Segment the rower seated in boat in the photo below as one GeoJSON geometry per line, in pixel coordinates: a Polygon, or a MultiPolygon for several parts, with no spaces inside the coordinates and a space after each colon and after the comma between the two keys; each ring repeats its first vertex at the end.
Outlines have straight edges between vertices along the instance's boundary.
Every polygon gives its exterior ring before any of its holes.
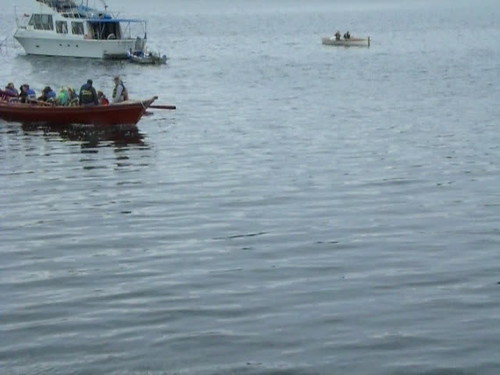
{"type": "Polygon", "coordinates": [[[15,99],[19,96],[18,90],[15,87],[13,83],[8,83],[4,90],[0,90],[0,100],[9,102],[15,99]]]}
{"type": "Polygon", "coordinates": [[[19,98],[21,103],[29,103],[36,102],[36,94],[35,90],[31,88],[28,84],[23,84],[20,91],[19,98]]]}
{"type": "Polygon", "coordinates": [[[98,91],[98,96],[99,104],[102,105],[109,105],[109,101],[106,96],[102,91],[98,91]]]}
{"type": "Polygon", "coordinates": [[[55,102],[57,97],[57,95],[55,91],[54,92],[50,86],[47,86],[43,89],[42,94],[38,99],[39,101],[48,102],[55,102]]]}
{"type": "Polygon", "coordinates": [[[341,37],[340,31],[337,30],[337,31],[334,36],[335,36],[335,40],[339,41],[341,37]]]}
{"type": "Polygon", "coordinates": [[[5,93],[9,96],[16,97],[14,96],[19,96],[19,92],[18,91],[15,87],[14,83],[10,82],[6,85],[4,92],[5,93]]]}

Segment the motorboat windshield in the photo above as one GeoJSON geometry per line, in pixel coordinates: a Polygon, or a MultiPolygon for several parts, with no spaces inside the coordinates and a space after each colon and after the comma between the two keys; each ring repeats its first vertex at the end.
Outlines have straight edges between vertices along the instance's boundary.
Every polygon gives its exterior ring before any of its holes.
{"type": "Polygon", "coordinates": [[[46,5],[58,11],[66,10],[74,8],[78,7],[77,6],[76,2],[73,0],[36,0],[36,1],[46,5]]]}

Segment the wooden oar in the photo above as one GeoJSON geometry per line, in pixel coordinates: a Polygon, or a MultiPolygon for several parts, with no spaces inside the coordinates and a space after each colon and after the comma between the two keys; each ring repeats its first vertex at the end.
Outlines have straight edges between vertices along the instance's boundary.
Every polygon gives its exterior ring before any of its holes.
{"type": "Polygon", "coordinates": [[[35,104],[39,106],[50,107],[54,106],[56,104],[53,102],[47,102],[40,100],[33,100],[27,99],[27,102],[25,103],[31,104],[35,104]]]}
{"type": "Polygon", "coordinates": [[[158,109],[176,110],[176,106],[174,105],[151,105],[147,108],[158,109]]]}

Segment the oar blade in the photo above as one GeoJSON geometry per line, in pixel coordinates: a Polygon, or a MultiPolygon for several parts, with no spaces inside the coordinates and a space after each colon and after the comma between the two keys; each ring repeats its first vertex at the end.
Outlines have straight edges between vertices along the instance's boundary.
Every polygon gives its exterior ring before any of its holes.
{"type": "Polygon", "coordinates": [[[176,110],[176,106],[174,105],[151,105],[147,108],[156,109],[176,110]]]}

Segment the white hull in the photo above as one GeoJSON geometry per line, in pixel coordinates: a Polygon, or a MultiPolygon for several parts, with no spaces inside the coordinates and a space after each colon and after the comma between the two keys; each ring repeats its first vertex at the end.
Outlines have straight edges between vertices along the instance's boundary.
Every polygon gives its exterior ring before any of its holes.
{"type": "Polygon", "coordinates": [[[49,38],[43,38],[39,36],[34,36],[23,30],[18,30],[14,36],[28,54],[39,55],[74,57],[99,58],[120,58],[127,59],[129,51],[134,49],[136,39],[106,40],[92,40],[68,38],[63,37],[56,39],[52,36],[49,38]]]}
{"type": "Polygon", "coordinates": [[[27,54],[52,56],[127,59],[130,51],[144,51],[146,40],[145,21],[134,19],[115,18],[109,13],[84,6],[82,1],[81,5],[77,5],[77,0],[34,0],[35,5],[33,13],[24,15],[25,17],[20,20],[16,17],[17,29],[13,37],[21,44],[27,54]],[[144,25],[144,38],[132,36],[131,29],[132,25],[144,25]]]}
{"type": "Polygon", "coordinates": [[[323,37],[322,40],[322,44],[324,45],[341,46],[348,47],[352,46],[365,47],[369,47],[371,42],[369,37],[365,39],[361,38],[342,39],[338,40],[334,37],[323,37]]]}

